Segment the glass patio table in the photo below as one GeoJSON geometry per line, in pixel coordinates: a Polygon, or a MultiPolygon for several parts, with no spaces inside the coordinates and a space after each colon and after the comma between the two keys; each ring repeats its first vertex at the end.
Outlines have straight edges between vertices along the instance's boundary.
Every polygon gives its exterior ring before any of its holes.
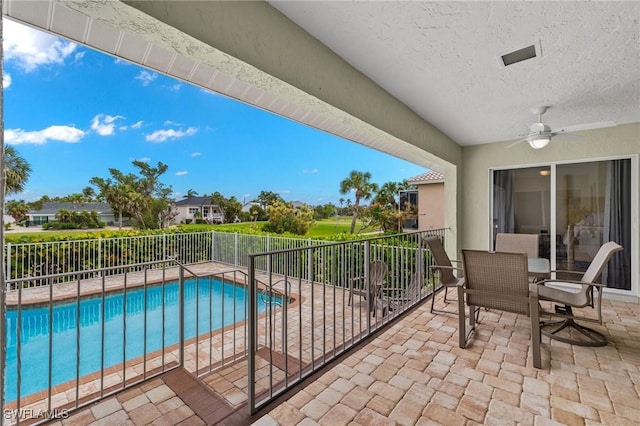
{"type": "Polygon", "coordinates": [[[550,263],[548,259],[544,258],[528,258],[528,271],[530,276],[535,278],[535,281],[543,280],[550,277],[550,263]]]}

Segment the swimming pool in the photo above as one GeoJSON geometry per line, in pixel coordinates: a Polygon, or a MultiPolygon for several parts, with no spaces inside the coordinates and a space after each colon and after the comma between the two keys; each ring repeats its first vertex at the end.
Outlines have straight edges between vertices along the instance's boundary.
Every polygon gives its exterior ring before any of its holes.
{"type": "MultiPolygon", "coordinates": [[[[104,308],[104,328],[102,317],[102,298],[90,298],[81,300],[79,322],[79,377],[101,371],[103,361],[105,369],[143,355],[145,351],[145,291],[142,287],[126,291],[126,301],[122,292],[105,296],[104,308]],[[103,327],[104,331],[104,355],[102,345],[103,327]],[[126,329],[126,349],[124,346],[126,329]]],[[[49,358],[49,308],[24,306],[21,312],[20,348],[21,352],[21,398],[48,388],[49,358]]],[[[215,280],[199,280],[198,291],[198,333],[203,334],[243,320],[247,317],[246,304],[247,293],[245,287],[215,280]]],[[[148,286],[146,290],[146,350],[147,354],[178,343],[179,332],[178,327],[178,282],[169,284],[148,286]],[[164,328],[164,346],[162,333],[164,328]]],[[[75,302],[54,305],[52,315],[53,334],[52,343],[52,386],[76,379],[77,357],[77,306],[75,302]]],[[[6,313],[7,337],[5,391],[5,401],[10,402],[17,398],[17,311],[9,308],[6,313]]],[[[185,307],[184,311],[185,338],[194,338],[196,333],[196,280],[185,280],[185,307]]],[[[266,303],[258,297],[258,313],[266,311],[266,303]]]]}

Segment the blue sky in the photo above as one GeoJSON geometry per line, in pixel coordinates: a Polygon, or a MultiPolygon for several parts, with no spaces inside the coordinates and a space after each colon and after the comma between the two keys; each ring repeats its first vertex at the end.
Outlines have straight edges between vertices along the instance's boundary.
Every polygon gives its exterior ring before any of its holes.
{"type": "Polygon", "coordinates": [[[339,192],[339,184],[352,170],[371,171],[373,182],[399,181],[425,172],[424,168],[375,150],[325,133],[84,47],[4,19],[4,71],[3,75],[5,143],[13,145],[30,164],[33,170],[24,193],[13,195],[10,199],[37,200],[43,195],[60,196],[80,192],[94,176],[108,178],[110,168],[134,173],[133,160],[146,161],[153,165],[160,161],[168,165],[168,170],[160,180],[173,188],[175,198],[180,199],[190,188],[202,195],[218,191],[225,196],[250,201],[263,190],[277,192],[286,200],[303,202],[314,205],[338,201],[342,196],[339,192]]]}

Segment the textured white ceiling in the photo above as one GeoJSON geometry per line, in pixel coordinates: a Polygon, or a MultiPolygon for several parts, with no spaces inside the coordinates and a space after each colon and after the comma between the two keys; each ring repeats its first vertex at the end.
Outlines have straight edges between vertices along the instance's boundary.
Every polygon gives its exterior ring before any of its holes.
{"type": "Polygon", "coordinates": [[[621,124],[640,121],[640,2],[563,2],[499,2],[335,1],[269,1],[272,5],[355,67],[461,145],[510,140],[527,133],[528,125],[537,118],[531,110],[542,105],[552,106],[542,119],[553,129],[590,123],[611,121],[621,124]],[[533,44],[541,47],[542,57],[505,67],[499,61],[501,55],[533,44]]]}

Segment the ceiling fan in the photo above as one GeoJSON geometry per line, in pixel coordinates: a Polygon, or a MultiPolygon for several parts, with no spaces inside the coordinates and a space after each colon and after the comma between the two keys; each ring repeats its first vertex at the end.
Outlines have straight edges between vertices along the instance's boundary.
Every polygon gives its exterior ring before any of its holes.
{"type": "Polygon", "coordinates": [[[539,149],[546,147],[554,137],[559,137],[577,139],[582,138],[582,136],[569,133],[569,132],[616,126],[612,121],[585,124],[566,127],[556,130],[551,130],[550,127],[543,123],[541,117],[550,107],[548,106],[541,106],[531,111],[538,115],[538,121],[529,125],[529,133],[523,138],[505,147],[510,148],[522,142],[527,141],[532,148],[539,149]]]}

